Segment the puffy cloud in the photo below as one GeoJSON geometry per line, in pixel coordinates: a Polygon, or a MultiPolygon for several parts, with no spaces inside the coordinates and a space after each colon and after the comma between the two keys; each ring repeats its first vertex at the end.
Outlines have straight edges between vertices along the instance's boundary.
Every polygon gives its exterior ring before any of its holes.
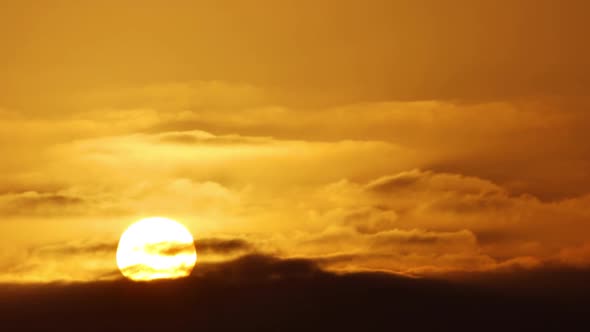
{"type": "MultiPolygon", "coordinates": [[[[585,183],[585,144],[573,145],[585,129],[581,111],[562,112],[541,107],[532,102],[467,105],[434,102],[365,104],[331,108],[316,112],[278,106],[216,107],[213,96],[209,105],[196,110],[146,109],[79,113],[64,121],[9,112],[1,132],[23,144],[0,141],[0,148],[17,153],[2,166],[0,208],[3,218],[0,228],[11,240],[6,246],[25,246],[37,241],[62,241],[66,237],[85,238],[91,233],[113,240],[131,221],[151,215],[163,215],[183,221],[200,238],[223,237],[244,239],[253,246],[224,252],[205,249],[207,259],[218,261],[256,250],[286,257],[300,256],[321,259],[328,268],[342,270],[378,270],[417,274],[459,270],[491,270],[529,259],[543,261],[584,241],[588,196],[571,196],[584,190],[582,186],[570,187],[569,182],[585,183]],[[30,226],[40,231],[30,240],[21,235],[30,226]],[[576,171],[553,172],[563,162],[576,171]],[[546,159],[541,151],[554,151],[559,158],[546,159]],[[522,132],[522,140],[514,141],[515,132],[522,132]],[[499,167],[493,170],[489,163],[492,158],[499,167]],[[479,112],[487,112],[489,118],[483,119],[479,112]],[[540,164],[531,171],[530,163],[540,164]],[[559,134],[571,128],[570,135],[559,134]],[[534,143],[539,134],[542,144],[534,143]]],[[[38,272],[48,278],[82,278],[65,270],[58,272],[38,272]]]]}
{"type": "MultiPolygon", "coordinates": [[[[585,116],[588,106],[587,98],[568,99],[541,97],[479,104],[459,104],[440,101],[406,102],[391,102],[351,105],[319,109],[305,110],[278,105],[265,107],[239,108],[224,110],[181,109],[176,111],[156,112],[161,119],[146,130],[157,132],[179,132],[163,138],[196,142],[194,138],[182,134],[193,131],[204,130],[229,139],[236,136],[261,137],[272,137],[283,140],[334,142],[346,140],[385,142],[408,149],[413,155],[411,167],[427,168],[442,172],[459,173],[492,180],[516,193],[531,193],[543,199],[557,199],[584,193],[578,184],[587,182],[588,148],[584,134],[589,130],[585,116]],[[531,161],[537,165],[533,170],[529,166],[531,161]],[[554,158],[545,158],[550,153],[554,158]]],[[[397,162],[406,162],[407,156],[400,155],[397,162]]],[[[377,177],[384,173],[372,175],[377,177]]]]}
{"type": "MultiPolygon", "coordinates": [[[[233,135],[216,135],[202,131],[107,136],[81,139],[55,145],[45,151],[51,163],[34,166],[65,189],[48,192],[9,192],[2,197],[3,214],[10,219],[28,217],[37,220],[53,216],[78,220],[77,235],[87,234],[90,225],[79,220],[102,218],[116,226],[149,215],[165,215],[181,220],[203,237],[227,234],[230,239],[246,239],[253,247],[236,242],[236,249],[229,245],[227,252],[208,250],[219,245],[203,243],[203,250],[212,261],[221,260],[255,250],[277,254],[286,257],[299,256],[317,259],[337,259],[324,264],[329,268],[343,270],[379,270],[418,274],[438,271],[495,269],[529,257],[542,261],[583,239],[584,220],[590,212],[585,208],[586,197],[550,202],[544,202],[531,195],[514,194],[497,183],[474,176],[408,168],[415,162],[412,152],[388,143],[377,141],[307,141],[233,135]],[[373,163],[358,163],[359,158],[373,163]]],[[[42,180],[29,178],[31,187],[47,184],[42,180]]]]}
{"type": "Polygon", "coordinates": [[[573,244],[585,240],[579,229],[584,229],[588,211],[584,204],[585,197],[554,203],[545,203],[529,195],[511,195],[503,188],[489,181],[461,175],[414,170],[379,178],[364,184],[342,181],[323,188],[315,198],[322,197],[325,201],[317,200],[316,212],[312,216],[326,228],[319,235],[301,236],[300,241],[292,245],[305,254],[326,257],[343,257],[343,260],[329,261],[334,268],[355,269],[374,269],[413,273],[430,273],[457,270],[476,270],[485,271],[515,266],[532,267],[544,261],[552,261],[554,255],[573,244]]]}

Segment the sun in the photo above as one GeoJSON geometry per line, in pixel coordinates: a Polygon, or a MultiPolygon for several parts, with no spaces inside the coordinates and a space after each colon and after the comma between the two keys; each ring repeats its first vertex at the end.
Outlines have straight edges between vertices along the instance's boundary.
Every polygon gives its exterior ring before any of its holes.
{"type": "Polygon", "coordinates": [[[116,258],[119,269],[125,277],[135,281],[145,281],[157,279],[173,279],[189,276],[197,260],[197,255],[192,235],[182,224],[170,219],[159,217],[153,217],[141,220],[129,226],[121,236],[117,250],[116,258]]]}

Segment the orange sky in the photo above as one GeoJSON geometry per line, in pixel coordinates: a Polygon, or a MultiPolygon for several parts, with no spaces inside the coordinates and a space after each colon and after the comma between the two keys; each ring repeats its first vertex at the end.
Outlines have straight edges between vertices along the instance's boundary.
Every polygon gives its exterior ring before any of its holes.
{"type": "Polygon", "coordinates": [[[78,1],[28,1],[0,1],[0,152],[3,156],[0,165],[0,281],[97,280],[115,270],[114,251],[117,239],[128,224],[142,217],[158,215],[181,220],[203,244],[202,260],[220,260],[254,251],[285,257],[315,258],[327,268],[342,270],[381,270],[412,274],[526,268],[549,262],[585,267],[590,261],[590,141],[589,100],[590,48],[585,41],[587,1],[518,0],[506,1],[431,0],[307,1],[233,0],[203,1],[103,1],[91,5],[78,1]]]}

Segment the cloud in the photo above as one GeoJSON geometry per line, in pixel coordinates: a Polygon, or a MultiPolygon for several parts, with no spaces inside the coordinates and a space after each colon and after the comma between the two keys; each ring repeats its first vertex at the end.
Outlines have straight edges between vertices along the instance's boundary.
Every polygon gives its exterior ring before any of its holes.
{"type": "MultiPolygon", "coordinates": [[[[103,237],[97,239],[75,240],[33,245],[26,250],[11,252],[11,259],[7,260],[8,256],[0,259],[2,270],[0,274],[0,282],[28,282],[75,281],[89,282],[95,280],[110,280],[122,277],[119,272],[111,272],[117,270],[115,257],[118,245],[116,240],[103,237]]],[[[194,242],[199,257],[198,262],[199,266],[231,260],[241,256],[251,254],[257,251],[255,244],[243,238],[226,236],[222,237],[199,238],[194,242]]],[[[193,244],[169,242],[158,243],[146,245],[145,251],[152,254],[173,256],[193,251],[193,244]]],[[[149,267],[141,266],[133,266],[128,268],[146,272],[149,267]]]]}
{"type": "Polygon", "coordinates": [[[334,263],[332,267],[340,269],[361,269],[386,270],[413,273],[430,273],[453,270],[476,271],[499,269],[522,262],[524,266],[533,266],[532,262],[551,262],[555,254],[570,244],[585,241],[579,232],[586,218],[585,197],[554,203],[543,202],[530,195],[513,195],[498,185],[486,180],[457,174],[439,173],[431,171],[412,170],[372,180],[365,184],[343,181],[325,187],[313,197],[318,200],[316,222],[323,222],[323,230],[307,237],[301,236],[301,242],[292,245],[308,255],[348,257],[345,261],[334,263]]]}
{"type": "Polygon", "coordinates": [[[435,174],[431,171],[411,170],[413,171],[403,172],[395,175],[382,177],[372,182],[367,185],[367,190],[383,194],[396,194],[404,190],[420,192],[428,190],[435,191],[439,191],[456,192],[460,194],[474,194],[501,193],[502,189],[488,181],[475,178],[462,176],[458,174],[435,174]]]}
{"type": "Polygon", "coordinates": [[[207,254],[207,253],[220,254],[232,254],[238,252],[245,252],[252,251],[254,248],[253,244],[243,239],[237,238],[229,238],[231,239],[223,238],[205,238],[196,240],[195,245],[200,253],[207,254]]]}
{"type": "Polygon", "coordinates": [[[30,251],[31,254],[37,254],[43,256],[53,256],[59,258],[64,256],[73,255],[96,254],[115,254],[117,247],[117,243],[91,243],[80,242],[76,243],[63,243],[40,246],[41,247],[32,248],[30,251]]]}
{"type": "Polygon", "coordinates": [[[272,138],[260,137],[246,137],[238,135],[227,135],[217,136],[207,132],[201,131],[189,131],[187,132],[169,132],[161,134],[158,138],[161,142],[168,143],[183,144],[202,145],[221,144],[219,145],[234,146],[260,144],[262,145],[268,144],[273,142],[272,138]]]}
{"type": "MultiPolygon", "coordinates": [[[[584,117],[589,104],[586,98],[545,97],[541,96],[473,104],[437,100],[413,102],[390,101],[377,103],[362,103],[310,109],[302,109],[282,104],[250,105],[220,109],[210,106],[204,108],[145,106],[141,105],[104,109],[86,108],[73,114],[50,117],[27,115],[17,111],[0,126],[0,150],[12,156],[0,168],[8,175],[0,176],[4,184],[29,190],[28,183],[45,171],[41,165],[56,164],[56,160],[73,156],[54,155],[56,150],[94,142],[93,154],[107,153],[107,145],[124,145],[128,150],[138,147],[130,141],[167,142],[170,150],[208,145],[251,151],[256,144],[259,151],[270,146],[293,146],[295,142],[319,146],[348,142],[390,145],[396,158],[381,160],[379,156],[364,156],[376,162],[363,165],[363,181],[414,168],[428,169],[439,172],[461,174],[490,180],[515,193],[530,193],[544,200],[553,200],[585,194],[582,184],[587,182],[586,170],[589,164],[585,134],[589,129],[584,117]],[[1,144],[2,140],[19,144],[1,144]],[[533,169],[529,168],[530,162],[538,165],[533,169]],[[547,160],[547,153],[555,156],[547,160]]],[[[352,174],[341,173],[341,178],[359,177],[359,171],[352,174]]],[[[153,153],[156,147],[144,147],[153,153]]],[[[167,89],[173,96],[175,87],[167,89]]],[[[149,104],[149,93],[145,102],[149,104]]]]}
{"type": "Polygon", "coordinates": [[[254,251],[254,245],[246,240],[239,238],[203,238],[197,240],[192,244],[168,242],[157,243],[146,245],[144,249],[147,253],[158,255],[167,255],[172,256],[180,254],[193,252],[195,246],[199,255],[220,255],[228,257],[235,254],[243,254],[254,251]]]}
{"type": "MultiPolygon", "coordinates": [[[[354,257],[331,267],[340,270],[378,270],[400,272],[454,269],[481,270],[528,256],[542,261],[583,241],[588,197],[582,195],[585,173],[584,144],[573,145],[585,129],[580,111],[562,112],[530,101],[518,103],[460,104],[433,102],[361,104],[313,111],[278,106],[212,110],[131,110],[78,114],[64,123],[27,115],[9,117],[11,122],[3,125],[14,136],[26,143],[24,132],[35,132],[29,145],[25,144],[0,177],[0,208],[4,216],[0,226],[11,242],[10,247],[27,247],[33,240],[18,235],[24,224],[51,231],[56,223],[61,233],[82,239],[94,234],[113,240],[131,221],[152,215],[163,215],[183,221],[198,238],[245,238],[252,248],[208,252],[204,257],[216,261],[245,253],[252,249],[288,257],[354,257]],[[576,171],[554,171],[563,162],[576,171]],[[555,151],[557,157],[547,160],[544,150],[555,151]],[[537,163],[540,169],[533,178],[530,166],[537,163]],[[195,125],[201,123],[216,129],[209,132],[195,125]],[[492,172],[486,160],[499,163],[492,172]],[[31,162],[30,151],[41,151],[31,162]],[[522,133],[521,140],[513,141],[514,133],[522,133]],[[575,189],[567,183],[576,180],[575,189]],[[94,223],[106,226],[97,230],[94,223]]],[[[34,237],[52,242],[52,231],[42,232],[34,237]]],[[[9,144],[2,144],[2,149],[16,149],[9,144]]]]}
{"type": "Polygon", "coordinates": [[[308,110],[281,106],[234,110],[226,112],[204,111],[187,111],[182,118],[168,120],[164,118],[153,130],[160,131],[189,131],[197,129],[212,132],[219,135],[268,136],[286,140],[329,141],[347,140],[388,142],[412,152],[420,158],[410,160],[412,166],[444,172],[463,174],[492,180],[517,193],[532,193],[543,199],[556,199],[575,196],[584,193],[577,184],[588,180],[583,170],[588,166],[585,134],[589,129],[583,115],[588,111],[588,102],[584,97],[573,100],[563,98],[531,97],[522,99],[470,104],[439,101],[363,103],[308,110]],[[539,166],[532,170],[528,166],[532,161],[539,166]],[[551,153],[556,158],[546,159],[547,153],[551,153]]]}
{"type": "MultiPolygon", "coordinates": [[[[325,184],[311,182],[303,187],[298,179],[279,197],[271,195],[281,185],[272,181],[243,186],[236,183],[225,185],[215,182],[199,182],[186,177],[135,182],[126,176],[121,182],[132,184],[120,195],[115,192],[87,197],[127,197],[94,206],[85,204],[87,216],[105,215],[103,207],[108,206],[115,211],[127,211],[117,216],[127,219],[140,218],[137,212],[158,210],[185,223],[199,235],[195,244],[201,262],[218,262],[254,252],[272,253],[281,257],[303,257],[328,260],[323,263],[326,268],[339,271],[386,271],[416,275],[435,274],[451,271],[483,271],[501,269],[515,262],[522,262],[527,267],[529,258],[540,262],[551,261],[555,255],[585,240],[581,231],[588,213],[584,197],[556,202],[544,202],[530,195],[515,195],[491,181],[465,175],[414,169],[359,182],[346,180],[325,184]],[[337,257],[347,257],[342,260],[329,260],[337,257]],[[561,237],[553,236],[560,231],[561,237]]],[[[28,274],[60,279],[83,279],[106,273],[90,269],[81,277],[79,271],[68,271],[73,265],[53,266],[54,272],[35,272],[41,259],[32,259],[28,274]]],[[[162,145],[150,140],[151,136],[140,135],[118,141],[157,147],[162,145]]],[[[79,248],[60,249],[74,257],[91,253],[79,248]]],[[[58,248],[47,248],[45,253],[55,253],[49,258],[57,260],[58,248]]],[[[129,176],[140,179],[143,171],[139,169],[129,176]]],[[[111,264],[112,257],[105,257],[102,266],[111,264]]],[[[81,152],[88,148],[88,142],[83,142],[81,152]]],[[[276,141],[268,144],[279,145],[284,142],[276,141]]],[[[307,143],[292,142],[296,146],[307,143]]],[[[117,152],[123,158],[130,156],[117,152]]],[[[95,257],[102,252],[98,248],[95,257]]],[[[195,165],[187,159],[188,165],[195,165]]],[[[213,144],[214,149],[222,148],[213,144]]]]}
{"type": "Polygon", "coordinates": [[[306,256],[320,261],[325,268],[337,271],[386,271],[390,273],[399,273],[407,275],[427,275],[435,272],[452,270],[477,271],[489,268],[497,264],[496,260],[482,252],[479,248],[473,234],[469,231],[465,230],[453,232],[439,232],[416,229],[394,229],[373,234],[360,234],[344,229],[339,231],[328,231],[301,241],[297,245],[306,256]]]}
{"type": "Polygon", "coordinates": [[[239,284],[272,280],[285,280],[308,279],[313,278],[324,273],[316,263],[311,260],[297,258],[283,259],[266,255],[254,254],[240,257],[228,262],[206,265],[201,269],[194,269],[193,276],[201,276],[217,278],[223,282],[235,283],[239,284]]]}
{"type": "Polygon", "coordinates": [[[194,243],[181,243],[170,241],[166,242],[154,243],[147,244],[143,247],[143,251],[148,254],[152,255],[173,256],[185,254],[189,254],[194,253],[194,243]]]}
{"type": "Polygon", "coordinates": [[[476,241],[473,235],[469,231],[449,232],[442,232],[438,233],[434,232],[422,232],[415,230],[404,232],[397,230],[392,231],[381,232],[375,237],[374,244],[377,247],[387,247],[393,245],[400,244],[405,245],[430,246],[441,243],[453,244],[455,242],[463,242],[475,244],[476,241]]]}
{"type": "MultiPolygon", "coordinates": [[[[585,267],[590,158],[587,86],[590,54],[577,35],[587,27],[587,4],[577,0],[555,7],[554,1],[419,1],[415,3],[371,0],[360,6],[353,1],[303,1],[281,4],[266,0],[245,4],[227,0],[215,6],[181,1],[173,6],[155,0],[139,12],[133,3],[107,0],[92,8],[73,3],[51,8],[11,5],[0,12],[0,35],[8,31],[0,63],[4,79],[0,84],[0,153],[5,157],[0,165],[0,233],[5,235],[0,252],[27,252],[26,248],[96,236],[97,243],[111,243],[130,222],[151,215],[165,215],[182,221],[195,233],[206,259],[216,260],[254,251],[269,252],[284,257],[347,257],[329,268],[344,270],[378,270],[400,272],[498,269],[513,264],[558,260],[585,267]]],[[[94,250],[46,248],[40,256],[14,268],[12,276],[42,279],[88,279],[104,270],[105,261],[89,260],[88,273],[76,270],[78,262],[59,262],[59,255],[107,255],[107,248],[94,250]]],[[[12,257],[1,257],[0,264],[14,266],[12,257]]]]}
{"type": "Polygon", "coordinates": [[[576,267],[580,267],[584,268],[590,265],[590,243],[586,242],[581,245],[563,248],[557,256],[557,260],[561,263],[570,266],[576,267]]]}
{"type": "Polygon", "coordinates": [[[7,283],[44,283],[56,281],[78,281],[101,280],[118,278],[110,272],[117,269],[115,260],[116,244],[105,242],[75,241],[76,242],[39,245],[25,250],[11,250],[11,260],[4,259],[3,269],[0,275],[0,282],[7,283]]]}
{"type": "Polygon", "coordinates": [[[85,200],[73,194],[65,192],[61,193],[57,192],[41,193],[33,191],[18,193],[11,193],[0,195],[0,213],[7,216],[22,215],[42,215],[46,216],[53,215],[61,215],[75,213],[83,209],[86,204],[85,200]]]}

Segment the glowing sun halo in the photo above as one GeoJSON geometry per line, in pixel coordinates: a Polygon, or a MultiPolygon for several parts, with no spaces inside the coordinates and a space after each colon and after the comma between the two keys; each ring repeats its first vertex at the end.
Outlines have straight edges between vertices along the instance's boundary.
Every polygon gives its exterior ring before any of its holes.
{"type": "Polygon", "coordinates": [[[128,227],[121,237],[118,245],[116,257],[118,266],[122,274],[131,280],[140,281],[159,279],[173,279],[188,276],[191,272],[197,260],[197,256],[192,235],[184,226],[174,220],[158,217],[153,217],[140,220],[128,227]]]}

